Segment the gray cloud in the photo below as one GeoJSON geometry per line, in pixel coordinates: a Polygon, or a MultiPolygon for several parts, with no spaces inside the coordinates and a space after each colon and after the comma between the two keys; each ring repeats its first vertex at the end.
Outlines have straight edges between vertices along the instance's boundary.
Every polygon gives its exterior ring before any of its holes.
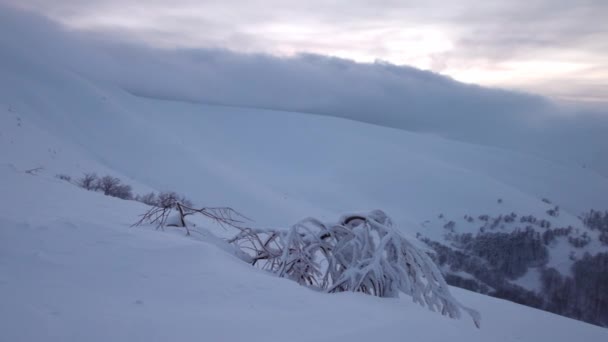
{"type": "MultiPolygon", "coordinates": [[[[542,46],[578,42],[589,36],[608,33],[608,25],[605,19],[608,14],[608,3],[601,0],[574,1],[558,0],[473,1],[463,0],[446,2],[437,0],[421,1],[366,1],[362,0],[312,1],[255,0],[251,1],[239,1],[147,0],[145,6],[138,1],[120,0],[0,0],[20,7],[34,9],[52,18],[68,22],[83,18],[91,20],[90,25],[95,26],[94,18],[106,18],[108,23],[119,24],[118,20],[114,23],[111,18],[131,18],[155,23],[156,28],[179,29],[178,33],[192,34],[197,29],[202,40],[207,35],[205,31],[210,28],[210,35],[215,35],[224,30],[231,32],[245,32],[256,25],[273,23],[322,24],[336,30],[362,30],[376,28],[403,28],[421,26],[447,26],[454,29],[455,38],[467,45],[506,45],[509,50],[513,46],[542,46]]],[[[144,24],[138,28],[142,30],[151,29],[144,24]]],[[[271,41],[273,37],[257,37],[271,41]]]]}
{"type": "Polygon", "coordinates": [[[567,77],[590,93],[588,97],[608,101],[605,85],[608,78],[608,2],[601,0],[545,0],[481,1],[469,0],[447,1],[368,0],[302,1],[268,0],[233,1],[185,0],[149,0],[144,3],[134,0],[0,0],[10,5],[34,10],[71,27],[104,32],[113,39],[130,40],[168,48],[225,48],[243,52],[263,52],[275,54],[306,52],[339,56],[369,61],[379,58],[399,64],[409,64],[447,74],[464,80],[536,91],[549,95],[573,98],[582,91],[570,87],[557,91],[542,85],[550,81],[560,81],[567,77]],[[506,70],[511,68],[518,76],[523,72],[511,62],[541,64],[545,61],[559,64],[538,79],[514,79],[506,70]],[[584,70],[595,68],[595,75],[601,74],[605,82],[598,85],[596,81],[585,83],[584,70]],[[567,76],[560,69],[559,63],[580,64],[582,69],[567,76]],[[436,39],[445,39],[451,46],[433,48],[436,39]],[[502,77],[493,75],[499,69],[505,69],[502,77]],[[436,31],[444,38],[432,37],[436,31]],[[488,80],[477,77],[480,72],[488,80]]]}

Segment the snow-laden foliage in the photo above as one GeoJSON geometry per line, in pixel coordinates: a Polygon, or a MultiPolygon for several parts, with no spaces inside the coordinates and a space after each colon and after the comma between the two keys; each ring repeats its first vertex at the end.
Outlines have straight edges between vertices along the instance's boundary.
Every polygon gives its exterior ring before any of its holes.
{"type": "Polygon", "coordinates": [[[376,210],[367,214],[343,216],[339,222],[334,224],[326,224],[312,218],[305,219],[287,230],[274,230],[243,228],[240,233],[229,241],[250,255],[252,264],[281,276],[318,290],[326,292],[342,292],[347,291],[360,292],[382,297],[396,297],[401,293],[412,297],[415,302],[432,310],[453,318],[459,318],[463,310],[470,315],[478,327],[481,319],[477,312],[460,304],[449,292],[448,286],[438,268],[427,254],[415,246],[394,228],[390,219],[383,211],[376,210]]]}

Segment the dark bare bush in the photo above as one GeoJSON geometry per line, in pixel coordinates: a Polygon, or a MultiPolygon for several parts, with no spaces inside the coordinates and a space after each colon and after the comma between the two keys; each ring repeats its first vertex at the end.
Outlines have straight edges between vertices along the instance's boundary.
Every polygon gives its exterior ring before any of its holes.
{"type": "Polygon", "coordinates": [[[157,206],[158,204],[158,199],[155,192],[151,192],[150,193],[139,196],[139,194],[135,199],[138,201],[151,206],[157,206]]]}
{"type": "MultiPolygon", "coordinates": [[[[191,201],[183,195],[180,195],[175,192],[163,192],[157,195],[153,192],[142,195],[134,195],[131,185],[123,184],[119,178],[108,175],[99,178],[96,173],[85,173],[80,179],[76,180],[76,185],[90,191],[98,191],[103,192],[105,196],[110,196],[126,200],[135,200],[153,206],[164,208],[176,208],[176,204],[180,203],[187,207],[192,207],[193,205],[191,201]]],[[[71,180],[70,176],[59,174],[55,177],[69,182],[71,180]]]]}
{"type": "Polygon", "coordinates": [[[31,168],[33,169],[28,169],[24,171],[27,174],[36,176],[34,175],[37,175],[44,170],[44,167],[40,166],[41,167],[31,168]]]}
{"type": "Polygon", "coordinates": [[[78,179],[77,181],[77,185],[85,189],[90,191],[94,191],[97,190],[98,176],[94,173],[85,173],[82,178],[78,179]]]}
{"type": "Polygon", "coordinates": [[[120,185],[120,179],[108,175],[99,179],[96,183],[96,189],[97,189],[104,193],[104,195],[110,196],[113,191],[114,191],[116,187],[120,185]]]}
{"type": "Polygon", "coordinates": [[[64,174],[57,174],[56,177],[57,178],[64,181],[69,182],[71,182],[71,176],[64,174]]]}
{"type": "Polygon", "coordinates": [[[175,208],[177,203],[180,203],[187,207],[192,207],[193,205],[191,201],[184,196],[180,195],[175,192],[161,192],[158,196],[156,206],[163,208],[175,208]]]}
{"type": "Polygon", "coordinates": [[[156,229],[162,229],[166,226],[181,227],[186,229],[186,234],[190,236],[190,231],[186,219],[188,215],[199,214],[218,224],[224,228],[231,227],[240,230],[246,229],[244,223],[250,219],[231,208],[227,207],[205,207],[200,209],[187,206],[177,201],[173,207],[168,207],[154,206],[146,212],[140,216],[140,220],[131,226],[140,226],[144,224],[151,224],[156,226],[156,229]]]}
{"type": "Polygon", "coordinates": [[[454,221],[450,221],[444,225],[443,228],[449,231],[454,232],[454,227],[455,229],[456,223],[454,221]]]}
{"type": "Polygon", "coordinates": [[[134,197],[132,193],[132,188],[130,185],[122,184],[118,184],[113,190],[110,195],[111,196],[119,198],[125,200],[132,200],[134,197]]]}
{"type": "Polygon", "coordinates": [[[103,192],[105,196],[110,196],[119,198],[127,200],[133,200],[132,188],[130,185],[122,184],[120,179],[108,175],[103,177],[96,180],[92,189],[90,190],[95,190],[103,192]]]}

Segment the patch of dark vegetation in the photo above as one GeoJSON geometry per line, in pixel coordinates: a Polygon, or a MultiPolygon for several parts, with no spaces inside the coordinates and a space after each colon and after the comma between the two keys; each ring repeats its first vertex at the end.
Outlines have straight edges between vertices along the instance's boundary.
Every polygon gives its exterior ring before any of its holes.
{"type": "Polygon", "coordinates": [[[597,230],[601,232],[608,232],[608,211],[600,211],[592,210],[588,213],[585,213],[582,218],[584,224],[588,227],[593,230],[597,230]]]}
{"type": "MultiPolygon", "coordinates": [[[[482,224],[477,233],[459,233],[452,232],[446,235],[447,243],[442,243],[419,237],[436,252],[433,257],[444,272],[448,284],[533,307],[594,324],[608,327],[608,253],[601,253],[594,255],[586,253],[581,259],[573,250],[570,254],[570,259],[573,263],[570,274],[565,275],[554,269],[546,266],[549,258],[548,248],[560,239],[577,249],[583,249],[593,241],[593,234],[571,226],[551,228],[551,222],[530,215],[520,216],[512,213],[495,217],[480,214],[477,218],[482,224]],[[532,270],[539,273],[541,287],[537,293],[512,282],[532,270]],[[507,225],[520,225],[525,223],[525,228],[516,228],[512,231],[503,230],[507,225]]],[[[599,231],[599,242],[608,246],[608,211],[592,211],[580,217],[589,229],[599,231]]],[[[555,217],[559,216],[559,206],[555,207],[546,212],[550,216],[555,217]]],[[[473,223],[472,216],[464,215],[465,221],[473,223]]]]}
{"type": "Polygon", "coordinates": [[[600,253],[593,256],[586,253],[582,259],[576,261],[572,267],[572,276],[563,276],[556,270],[552,268],[544,269],[541,275],[542,286],[546,299],[543,309],[551,312],[603,326],[608,326],[608,253],[600,253]]]}
{"type": "Polygon", "coordinates": [[[586,232],[581,235],[582,236],[577,237],[569,236],[568,238],[568,242],[574,247],[578,248],[582,248],[588,245],[591,241],[591,239],[587,233],[586,232]]]}
{"type": "Polygon", "coordinates": [[[57,178],[64,181],[69,182],[71,182],[71,176],[64,174],[57,174],[56,177],[57,178]]]}
{"type": "Polygon", "coordinates": [[[559,206],[555,206],[555,207],[546,211],[547,214],[553,217],[558,217],[559,215],[559,206]]]}
{"type": "Polygon", "coordinates": [[[545,245],[549,245],[559,237],[564,237],[568,236],[572,233],[573,229],[573,228],[569,226],[570,227],[564,228],[560,228],[548,229],[544,231],[542,235],[543,241],[545,245]]]}

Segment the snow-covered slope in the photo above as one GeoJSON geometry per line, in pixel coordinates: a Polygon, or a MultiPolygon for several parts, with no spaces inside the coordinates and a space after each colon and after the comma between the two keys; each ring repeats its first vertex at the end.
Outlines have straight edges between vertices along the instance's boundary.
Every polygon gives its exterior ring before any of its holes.
{"type": "Polygon", "coordinates": [[[601,207],[608,202],[608,180],[590,170],[570,165],[563,165],[509,151],[460,143],[439,138],[345,120],[315,115],[212,106],[138,98],[116,89],[87,81],[60,69],[34,76],[31,71],[4,62],[0,67],[0,100],[3,120],[2,139],[10,144],[2,144],[2,155],[16,155],[15,159],[5,158],[6,162],[19,163],[25,168],[41,165],[54,172],[65,172],[76,176],[84,170],[102,172],[107,168],[156,189],[172,189],[186,193],[200,203],[234,206],[253,216],[263,224],[286,224],[303,216],[370,208],[382,207],[399,219],[420,223],[440,213],[458,217],[473,209],[490,215],[511,211],[534,214],[544,213],[548,206],[540,200],[545,196],[561,206],[564,222],[588,209],[601,207]],[[499,197],[505,201],[500,207],[496,202],[499,197]]]}
{"type": "Polygon", "coordinates": [[[345,340],[354,341],[414,339],[418,341],[443,341],[447,338],[458,341],[566,341],[581,339],[585,341],[605,341],[608,335],[605,329],[504,301],[457,289],[452,289],[460,300],[480,310],[483,315],[482,328],[478,331],[469,320],[452,320],[431,312],[413,303],[408,299],[383,299],[349,293],[333,295],[321,294],[255,269],[219,249],[204,236],[187,237],[180,232],[127,227],[145,207],[140,203],[115,199],[83,190],[44,174],[32,176],[2,165],[0,169],[0,264],[0,323],[0,340],[7,341],[201,341],[326,341],[345,340]]]}
{"type": "Polygon", "coordinates": [[[285,226],[306,216],[329,218],[346,211],[383,208],[413,235],[418,232],[435,240],[441,239],[446,219],[436,220],[439,214],[457,222],[460,233],[474,232],[479,225],[460,224],[464,215],[498,215],[512,213],[548,218],[557,226],[581,226],[578,215],[592,208],[603,208],[608,201],[608,179],[580,166],[560,164],[516,152],[462,143],[431,136],[318,115],[203,105],[135,97],[111,86],[92,82],[63,69],[18,57],[7,51],[0,67],[1,138],[3,143],[0,147],[5,162],[23,170],[42,166],[50,173],[64,173],[78,178],[83,172],[111,173],[120,176],[142,193],[146,189],[173,190],[186,194],[199,204],[232,206],[251,217],[261,226],[285,226]],[[559,218],[549,217],[545,212],[552,207],[541,198],[548,198],[561,207],[559,218]]]}

